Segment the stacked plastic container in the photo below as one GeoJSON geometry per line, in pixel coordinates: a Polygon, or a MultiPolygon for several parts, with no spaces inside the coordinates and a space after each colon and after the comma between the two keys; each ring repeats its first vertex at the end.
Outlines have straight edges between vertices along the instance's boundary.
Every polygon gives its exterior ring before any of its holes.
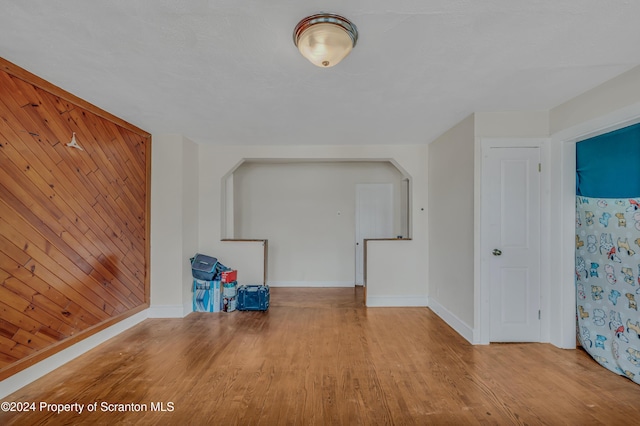
{"type": "Polygon", "coordinates": [[[229,270],[221,272],[222,290],[222,310],[225,312],[231,312],[236,310],[237,304],[237,270],[229,270]]]}
{"type": "Polygon", "coordinates": [[[193,312],[233,312],[236,308],[236,303],[237,271],[230,269],[218,262],[217,258],[201,254],[196,254],[191,260],[193,283],[193,312]]]}

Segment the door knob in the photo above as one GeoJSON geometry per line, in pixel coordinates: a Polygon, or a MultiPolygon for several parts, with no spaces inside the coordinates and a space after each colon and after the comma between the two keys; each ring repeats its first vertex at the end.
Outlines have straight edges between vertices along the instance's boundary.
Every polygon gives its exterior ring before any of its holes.
{"type": "Polygon", "coordinates": [[[493,255],[496,256],[500,256],[502,253],[502,251],[498,249],[494,249],[492,252],[493,255]]]}

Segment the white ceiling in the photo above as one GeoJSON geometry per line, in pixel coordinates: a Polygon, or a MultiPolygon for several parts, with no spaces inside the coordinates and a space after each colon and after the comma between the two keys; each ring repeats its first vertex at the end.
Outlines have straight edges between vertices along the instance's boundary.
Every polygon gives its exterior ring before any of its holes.
{"type": "Polygon", "coordinates": [[[198,143],[229,144],[427,144],[474,111],[547,110],[640,64],[640,0],[398,0],[394,1],[282,0],[125,0],[96,1],[76,0],[0,0],[0,56],[153,134],[178,133],[198,143]],[[358,45],[344,61],[331,69],[315,68],[298,53],[292,41],[292,32],[299,19],[320,11],[338,13],[352,20],[359,29],[358,45]]]}

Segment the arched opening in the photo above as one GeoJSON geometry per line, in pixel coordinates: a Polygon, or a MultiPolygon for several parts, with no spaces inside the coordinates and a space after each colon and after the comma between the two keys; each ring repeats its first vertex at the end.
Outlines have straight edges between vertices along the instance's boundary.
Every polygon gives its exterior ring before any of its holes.
{"type": "Polygon", "coordinates": [[[353,287],[356,283],[356,185],[387,184],[392,187],[392,226],[389,238],[411,238],[410,202],[411,178],[391,160],[364,161],[245,159],[225,176],[222,183],[222,235],[227,239],[269,239],[268,272],[267,283],[273,286],[306,287],[353,287]]]}

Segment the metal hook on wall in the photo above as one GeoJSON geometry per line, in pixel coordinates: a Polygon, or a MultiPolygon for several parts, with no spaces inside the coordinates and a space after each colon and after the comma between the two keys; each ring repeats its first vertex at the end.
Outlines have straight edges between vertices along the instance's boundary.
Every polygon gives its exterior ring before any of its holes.
{"type": "Polygon", "coordinates": [[[72,138],[70,142],[66,144],[66,146],[76,148],[82,151],[83,151],[83,149],[82,147],[78,145],[75,134],[75,132],[72,133],[72,138]]]}

